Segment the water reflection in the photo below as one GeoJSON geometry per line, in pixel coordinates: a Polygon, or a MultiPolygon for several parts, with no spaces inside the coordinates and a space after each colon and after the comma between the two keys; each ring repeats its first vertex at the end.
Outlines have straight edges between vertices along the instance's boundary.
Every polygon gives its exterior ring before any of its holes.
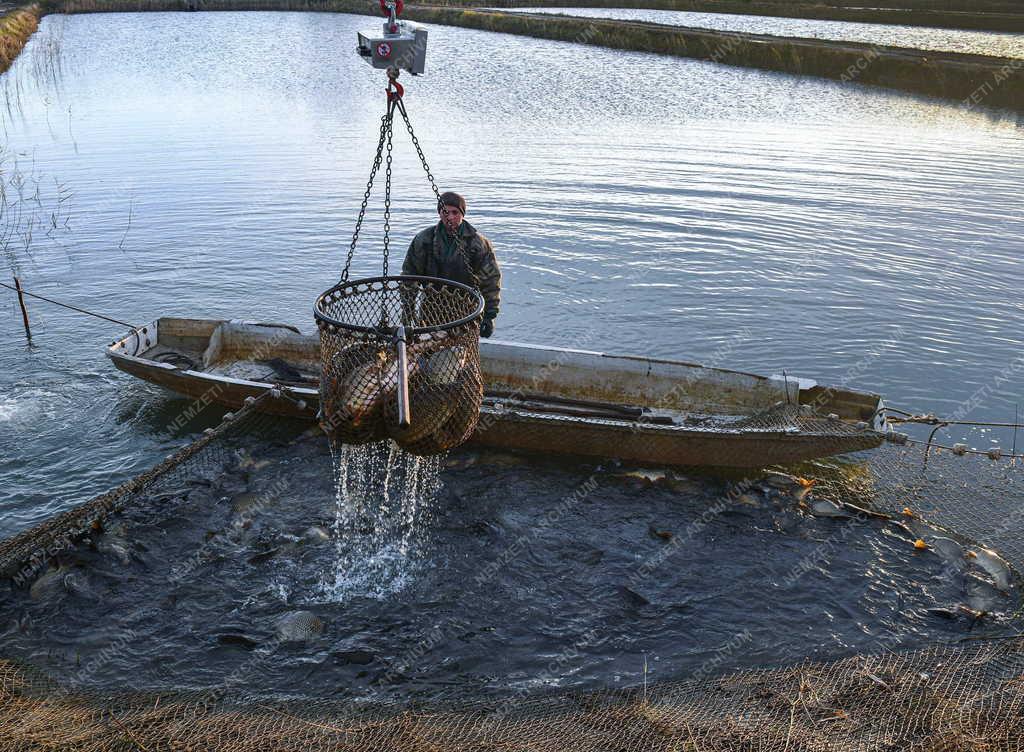
{"type": "MultiPolygon", "coordinates": [[[[1024,141],[1015,118],[888,91],[680,59],[439,26],[432,28],[428,75],[407,81],[410,115],[440,183],[469,197],[469,219],[494,241],[506,278],[497,338],[680,358],[764,373],[786,372],[883,392],[896,403],[948,412],[994,379],[1021,350],[1024,315],[1017,290],[1024,225],[1018,209],[1024,166],[1024,141]]],[[[23,55],[3,78],[19,95],[18,117],[5,120],[10,150],[34,156],[37,173],[71,187],[69,234],[60,244],[36,232],[26,276],[30,288],[138,324],[165,315],[283,321],[311,330],[310,301],[338,277],[366,179],[384,101],[381,77],[350,52],[355,33],[377,19],[339,14],[238,13],[154,14],[47,16],[26,51],[60,48],[57,82],[38,87],[31,54],[23,55]]],[[[182,437],[148,418],[119,423],[114,415],[161,413],[171,397],[112,370],[100,351],[115,333],[110,327],[43,304],[30,306],[38,351],[26,354],[13,300],[0,321],[0,378],[6,407],[0,414],[0,482],[10,491],[0,533],[19,529],[48,510],[106,489],[163,456],[182,437]],[[25,422],[4,416],[43,415],[58,404],[58,416],[25,422]]],[[[404,140],[396,146],[393,234],[399,244],[436,215],[414,152],[404,140]]],[[[355,275],[379,269],[381,205],[373,201],[355,275]]],[[[1022,390],[1017,373],[977,407],[975,415],[1004,418],[1022,390]]]]}

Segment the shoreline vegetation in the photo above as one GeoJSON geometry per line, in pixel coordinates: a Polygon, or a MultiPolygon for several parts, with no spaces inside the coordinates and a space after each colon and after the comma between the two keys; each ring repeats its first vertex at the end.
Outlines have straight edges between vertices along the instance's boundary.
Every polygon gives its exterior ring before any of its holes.
{"type": "MultiPolygon", "coordinates": [[[[854,22],[1024,34],[1024,3],[1014,0],[874,0],[870,3],[860,0],[482,0],[431,0],[429,6],[468,9],[495,8],[565,7],[580,8],[635,8],[854,22]]],[[[233,3],[229,0],[134,0],[115,0],[115,5],[132,4],[143,10],[159,6],[165,10],[208,10],[237,9],[315,10],[324,5],[359,5],[358,0],[351,0],[332,3],[321,0],[252,0],[233,3]]],[[[83,9],[66,12],[99,12],[108,3],[104,0],[46,0],[58,10],[74,6],[83,9]],[[97,6],[95,11],[84,10],[90,6],[97,6]]]]}
{"type": "MultiPolygon", "coordinates": [[[[513,13],[481,10],[461,3],[457,5],[406,5],[402,18],[423,22],[599,46],[705,60],[730,65],[872,85],[956,101],[969,108],[980,107],[1006,109],[1024,114],[1024,60],[952,52],[926,51],[853,42],[795,38],[671,26],[649,23],[546,14],[513,13]]],[[[379,16],[379,3],[369,0],[62,0],[54,4],[54,10],[65,13],[198,10],[265,10],[339,12],[379,16]]],[[[957,5],[959,0],[939,0],[939,4],[957,5]]]]}
{"type": "Polygon", "coordinates": [[[43,13],[39,5],[31,5],[12,10],[0,16],[0,74],[7,70],[21,52],[28,40],[38,27],[39,20],[43,13]]]}
{"type": "MultiPolygon", "coordinates": [[[[825,20],[1002,32],[1024,32],[1024,4],[1009,0],[873,0],[869,3],[863,0],[495,0],[483,7],[504,8],[552,7],[636,8],[808,19],[825,20]]],[[[437,0],[430,4],[460,7],[482,6],[471,0],[437,0]]]]}

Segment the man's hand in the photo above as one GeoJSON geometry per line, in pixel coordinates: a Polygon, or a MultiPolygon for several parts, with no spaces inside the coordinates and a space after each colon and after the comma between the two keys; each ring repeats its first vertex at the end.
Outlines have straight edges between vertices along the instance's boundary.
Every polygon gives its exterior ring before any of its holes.
{"type": "Polygon", "coordinates": [[[493,334],[494,326],[493,317],[486,317],[482,319],[480,326],[480,336],[484,338],[488,338],[493,334]]]}

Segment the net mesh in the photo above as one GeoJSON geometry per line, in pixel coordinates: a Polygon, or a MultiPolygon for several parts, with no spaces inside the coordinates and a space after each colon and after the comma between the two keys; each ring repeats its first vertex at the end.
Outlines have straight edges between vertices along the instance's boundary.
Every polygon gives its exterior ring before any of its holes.
{"type": "Polygon", "coordinates": [[[816,479],[814,493],[816,497],[835,501],[852,509],[878,513],[900,521],[907,532],[926,546],[932,547],[933,539],[946,537],[965,544],[973,544],[989,550],[964,550],[963,557],[978,560],[988,568],[1003,566],[1014,569],[1014,577],[1024,570],[1024,540],[1020,534],[1024,516],[1024,478],[1020,458],[999,456],[991,458],[985,453],[961,453],[949,447],[938,447],[916,442],[905,444],[887,443],[870,453],[820,461],[807,469],[816,479]]]}
{"type": "MultiPolygon", "coordinates": [[[[58,682],[20,660],[0,657],[0,751],[67,750],[104,752],[116,750],[614,750],[1016,750],[1024,745],[1024,637],[1016,635],[1017,619],[975,638],[898,653],[885,648],[884,640],[872,654],[758,670],[741,670],[713,676],[703,674],[619,691],[541,693],[477,702],[435,700],[408,706],[311,698],[284,702],[245,695],[244,680],[188,691],[168,689],[114,693],[83,690],[72,682],[58,682]]],[[[970,455],[913,444],[885,444],[879,448],[766,473],[756,472],[735,484],[737,492],[754,482],[788,489],[812,510],[819,503],[899,520],[908,527],[908,546],[917,538],[938,549],[941,535],[960,541],[965,559],[975,550],[996,584],[1005,571],[1007,588],[1015,588],[1024,557],[1019,535],[1022,494],[1019,459],[970,455]]],[[[250,405],[156,467],[124,485],[0,544],[0,566],[24,586],[26,574],[119,509],[148,500],[171,506],[186,498],[192,485],[218,483],[225,467],[256,469],[257,464],[244,450],[244,439],[256,433],[281,440],[280,421],[261,415],[258,404],[250,405]]],[[[256,649],[252,666],[272,658],[272,647],[256,649]]],[[[778,414],[762,416],[763,424],[779,427],[778,414]]]]}
{"type": "Polygon", "coordinates": [[[594,750],[921,750],[1014,750],[1024,742],[1024,639],[1014,638],[955,647],[939,646],[906,653],[886,653],[764,671],[743,671],[715,678],[658,683],[644,689],[541,696],[507,705],[482,704],[404,709],[327,701],[253,702],[217,689],[184,693],[130,693],[101,696],[66,692],[54,683],[12,662],[0,661],[0,750],[56,749],[95,752],[148,749],[257,750],[315,749],[348,750],[594,750]]]}
{"type": "Polygon", "coordinates": [[[327,433],[338,442],[353,444],[392,439],[410,454],[433,455],[455,447],[467,440],[476,426],[483,395],[480,364],[478,319],[483,303],[478,293],[464,286],[429,278],[393,277],[342,283],[320,297],[315,307],[321,339],[321,419],[327,433]],[[398,423],[399,361],[394,342],[396,328],[403,325],[407,328],[408,388],[411,419],[407,426],[398,423]]]}

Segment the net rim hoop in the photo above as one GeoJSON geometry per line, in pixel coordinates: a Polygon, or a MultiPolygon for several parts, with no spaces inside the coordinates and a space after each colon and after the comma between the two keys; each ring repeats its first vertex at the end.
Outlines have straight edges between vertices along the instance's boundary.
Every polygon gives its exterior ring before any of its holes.
{"type": "Polygon", "coordinates": [[[321,309],[326,298],[337,291],[360,285],[379,283],[386,284],[390,281],[411,281],[453,287],[469,293],[475,297],[477,304],[474,312],[454,322],[426,327],[406,328],[406,336],[412,336],[456,329],[468,325],[480,317],[484,313],[485,304],[482,294],[475,288],[457,281],[435,277],[416,275],[389,275],[352,280],[338,283],[318,296],[314,304],[314,316],[318,325],[323,324],[332,327],[369,334],[380,334],[380,328],[344,323],[323,313],[321,309]]]}

